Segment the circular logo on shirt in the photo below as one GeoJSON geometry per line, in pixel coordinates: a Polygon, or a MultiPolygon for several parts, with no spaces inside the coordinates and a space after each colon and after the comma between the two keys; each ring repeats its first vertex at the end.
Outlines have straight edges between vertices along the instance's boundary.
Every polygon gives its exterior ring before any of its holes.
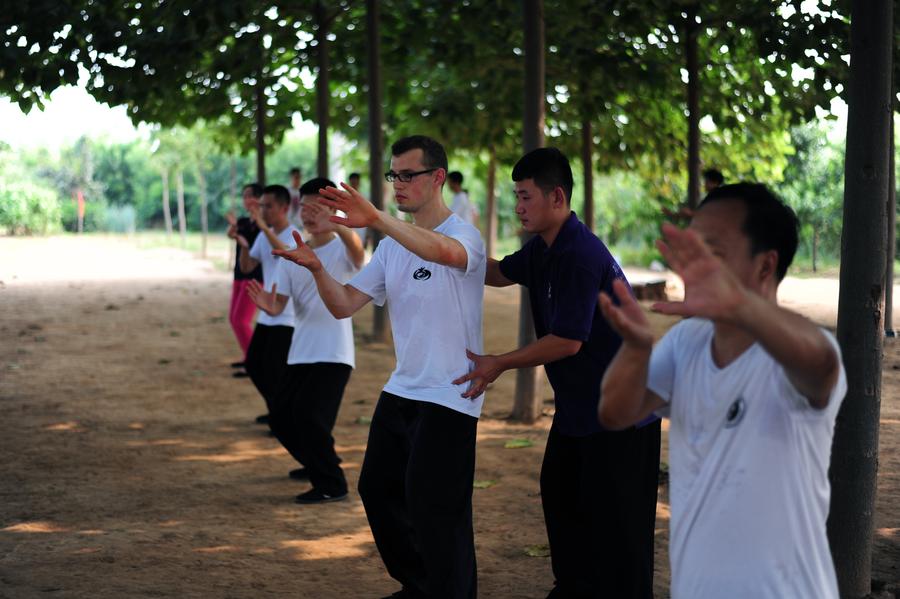
{"type": "Polygon", "coordinates": [[[746,411],[745,402],[742,397],[738,397],[729,407],[726,415],[725,428],[734,428],[740,423],[746,411]]]}
{"type": "Polygon", "coordinates": [[[416,280],[427,280],[431,277],[432,273],[424,267],[420,267],[420,268],[416,270],[413,274],[413,278],[416,280]]]}

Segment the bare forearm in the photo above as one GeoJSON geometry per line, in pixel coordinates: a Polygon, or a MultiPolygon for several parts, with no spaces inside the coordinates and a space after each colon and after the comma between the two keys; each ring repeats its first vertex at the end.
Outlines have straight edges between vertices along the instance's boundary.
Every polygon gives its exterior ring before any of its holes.
{"type": "Polygon", "coordinates": [[[289,298],[280,294],[276,294],[275,300],[267,305],[257,304],[259,308],[271,316],[279,316],[284,310],[289,298]]]}
{"type": "Polygon", "coordinates": [[[607,368],[601,386],[601,400],[597,410],[602,426],[611,429],[623,429],[635,424],[647,416],[650,411],[645,406],[645,399],[647,395],[647,380],[650,349],[639,348],[626,343],[622,345],[612,361],[607,368]]]}
{"type": "Polygon", "coordinates": [[[818,326],[801,316],[774,304],[755,294],[748,294],[747,300],[737,314],[739,326],[750,332],[767,352],[783,367],[794,386],[816,407],[824,407],[837,380],[840,364],[836,351],[818,326]]]}
{"type": "Polygon", "coordinates": [[[488,257],[485,278],[485,283],[487,286],[500,287],[508,286],[513,284],[513,281],[511,281],[504,276],[500,268],[500,263],[498,260],[488,257]]]}
{"type": "Polygon", "coordinates": [[[326,272],[323,267],[313,273],[319,295],[331,314],[338,319],[346,318],[353,315],[368,299],[363,300],[362,293],[347,285],[343,285],[326,272]]]}
{"type": "Polygon", "coordinates": [[[239,262],[241,271],[245,274],[252,272],[259,264],[259,262],[249,256],[249,250],[245,247],[241,246],[239,256],[239,262]]]}
{"type": "Polygon", "coordinates": [[[581,341],[563,338],[551,334],[540,338],[536,341],[516,350],[497,356],[504,370],[539,366],[572,356],[580,350],[582,343],[581,341]]]}
{"type": "Polygon", "coordinates": [[[256,223],[261,233],[264,234],[273,249],[286,249],[287,247],[279,238],[275,233],[273,229],[260,219],[256,219],[256,223]]]}
{"type": "Polygon", "coordinates": [[[351,229],[344,226],[338,225],[336,231],[338,236],[345,247],[348,255],[357,269],[362,267],[365,257],[365,251],[362,242],[357,234],[351,229]]]}
{"type": "Polygon", "coordinates": [[[439,264],[459,268],[466,268],[468,257],[464,247],[458,241],[436,232],[399,220],[383,211],[379,211],[379,217],[371,226],[386,235],[391,237],[410,251],[425,260],[439,264]]]}

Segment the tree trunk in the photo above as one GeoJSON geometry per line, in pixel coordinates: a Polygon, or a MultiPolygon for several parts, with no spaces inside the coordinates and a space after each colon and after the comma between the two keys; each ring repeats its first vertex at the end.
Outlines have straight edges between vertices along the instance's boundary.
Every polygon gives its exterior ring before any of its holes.
{"type": "MultiPolygon", "coordinates": [[[[524,42],[525,70],[523,130],[523,152],[526,153],[544,145],[545,85],[544,26],[543,0],[523,0],[524,22],[524,42]]],[[[541,414],[542,401],[540,389],[540,371],[534,367],[517,369],[515,393],[512,418],[527,423],[533,423],[541,414]]],[[[535,335],[528,289],[521,286],[520,293],[519,334],[518,339],[520,348],[535,341],[535,335]]],[[[521,237],[522,244],[526,243],[529,237],[523,233],[521,237]]]]}
{"type": "Polygon", "coordinates": [[[848,120],[845,163],[845,182],[839,304],[837,333],[847,374],[848,392],[837,417],[829,476],[832,488],[828,532],[841,598],[861,598],[870,593],[883,349],[883,288],[886,263],[887,214],[889,170],[893,17],[891,0],[854,0],[851,7],[850,32],[850,71],[848,87],[848,120]]]}
{"type": "Polygon", "coordinates": [[[184,189],[183,172],[179,169],[176,175],[176,185],[177,207],[179,225],[179,229],[182,245],[185,246],[186,242],[186,219],[185,212],[184,189]]]}
{"type": "Polygon", "coordinates": [[[593,138],[590,117],[586,115],[582,119],[582,144],[581,148],[583,169],[584,185],[584,197],[583,220],[590,231],[594,232],[594,219],[593,174],[592,152],[593,150],[593,138]]]}
{"type": "Polygon", "coordinates": [[[230,161],[230,178],[229,182],[230,188],[230,194],[229,208],[231,212],[235,212],[237,208],[237,162],[236,157],[232,155],[230,161]]]}
{"type": "Polygon", "coordinates": [[[198,194],[200,202],[201,234],[201,257],[206,259],[207,255],[208,221],[207,192],[207,183],[201,167],[196,167],[196,174],[198,186],[198,194]]]}
{"type": "Polygon", "coordinates": [[[812,252],[812,269],[814,273],[817,272],[817,253],[819,241],[819,227],[814,225],[813,229],[812,252]]]}
{"type": "Polygon", "coordinates": [[[167,237],[171,237],[173,230],[173,225],[170,210],[169,172],[167,171],[161,173],[162,183],[162,203],[165,227],[167,237]]]}
{"type": "MultiPolygon", "coordinates": [[[[383,187],[381,183],[383,175],[383,141],[381,91],[380,37],[379,23],[380,0],[366,0],[367,21],[368,85],[369,146],[370,152],[369,169],[371,201],[376,208],[383,209],[383,187]]],[[[389,325],[386,307],[374,306],[373,325],[373,340],[387,341],[389,325]]],[[[373,252],[382,237],[380,231],[370,228],[369,233],[373,235],[373,252]]]]}
{"type": "Polygon", "coordinates": [[[694,210],[699,204],[700,196],[700,171],[699,88],[698,35],[698,29],[696,21],[697,9],[695,5],[686,9],[687,15],[685,25],[685,47],[686,69],[688,74],[687,93],[688,123],[688,155],[687,159],[688,175],[688,206],[694,210]]]}
{"type": "Polygon", "coordinates": [[[492,145],[489,149],[489,159],[487,177],[486,218],[485,228],[486,246],[486,253],[489,258],[493,256],[496,249],[497,237],[497,230],[498,226],[496,204],[496,148],[492,145]]]}
{"type": "Polygon", "coordinates": [[[257,182],[261,185],[265,186],[266,175],[265,160],[266,151],[265,142],[265,114],[266,110],[263,77],[263,68],[259,69],[256,84],[256,108],[255,112],[256,122],[256,151],[257,173],[257,182]]]}
{"type": "Polygon", "coordinates": [[[894,338],[895,333],[892,327],[894,267],[894,259],[896,255],[896,192],[895,169],[895,141],[893,111],[892,109],[890,140],[890,158],[887,214],[888,218],[887,232],[888,232],[886,269],[885,274],[885,335],[894,338]]]}
{"type": "Polygon", "coordinates": [[[328,71],[329,67],[328,44],[328,23],[323,2],[317,1],[315,7],[315,13],[317,26],[316,37],[317,44],[316,51],[318,71],[316,81],[316,116],[318,127],[318,142],[317,173],[319,177],[328,178],[329,167],[328,162],[329,95],[329,82],[328,71]]]}

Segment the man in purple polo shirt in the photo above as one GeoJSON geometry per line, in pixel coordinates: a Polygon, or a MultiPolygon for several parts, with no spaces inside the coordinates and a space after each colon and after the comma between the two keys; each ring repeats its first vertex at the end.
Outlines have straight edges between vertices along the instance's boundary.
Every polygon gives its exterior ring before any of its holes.
{"type": "Polygon", "coordinates": [[[543,365],[554,392],[556,410],[547,442],[541,473],[540,485],[555,584],[547,598],[652,598],[653,555],[661,425],[654,419],[623,431],[605,431],[595,418],[603,375],[622,342],[618,334],[611,328],[598,309],[598,291],[610,292],[614,280],[628,281],[604,244],[569,209],[573,179],[568,159],[556,148],[539,148],[522,157],[511,172],[517,198],[516,211],[524,230],[535,235],[518,251],[500,260],[488,259],[485,283],[490,286],[525,285],[529,290],[537,341],[501,356],[468,354],[476,368],[453,383],[472,382],[464,397],[478,397],[504,370],[543,365]]]}

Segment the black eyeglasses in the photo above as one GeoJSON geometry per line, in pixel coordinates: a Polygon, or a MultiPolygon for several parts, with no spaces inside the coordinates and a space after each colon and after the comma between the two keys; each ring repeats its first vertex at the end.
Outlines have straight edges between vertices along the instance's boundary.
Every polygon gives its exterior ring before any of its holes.
{"type": "Polygon", "coordinates": [[[433,168],[414,172],[399,172],[389,171],[384,174],[386,181],[392,183],[394,180],[406,183],[410,182],[415,176],[432,172],[439,169],[435,168],[433,168]]]}

